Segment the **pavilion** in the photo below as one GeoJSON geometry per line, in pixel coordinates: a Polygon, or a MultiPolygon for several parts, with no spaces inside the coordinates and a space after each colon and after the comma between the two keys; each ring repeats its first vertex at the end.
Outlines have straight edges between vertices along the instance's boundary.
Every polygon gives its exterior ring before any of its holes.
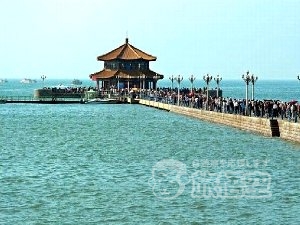
{"type": "Polygon", "coordinates": [[[156,57],[144,52],[130,44],[129,45],[128,38],[126,38],[125,43],[117,48],[107,53],[97,57],[97,61],[104,61],[104,68],[100,71],[89,75],[91,79],[97,82],[97,89],[104,88],[102,89],[117,88],[127,88],[128,90],[132,88],[145,89],[150,89],[148,88],[156,89],[158,80],[163,79],[163,75],[157,73],[149,69],[149,61],[156,61],[156,57]],[[99,83],[101,80],[101,88],[99,83]]]}

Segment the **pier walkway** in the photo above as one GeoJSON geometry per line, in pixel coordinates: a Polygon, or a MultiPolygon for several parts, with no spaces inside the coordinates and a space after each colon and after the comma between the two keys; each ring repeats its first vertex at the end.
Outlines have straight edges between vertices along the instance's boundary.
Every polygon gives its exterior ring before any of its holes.
{"type": "Polygon", "coordinates": [[[43,104],[78,104],[82,102],[80,98],[54,98],[56,99],[49,98],[37,99],[32,96],[0,96],[0,99],[1,103],[24,103],[43,104]]]}
{"type": "MultiPolygon", "coordinates": [[[[80,104],[85,103],[86,99],[82,98],[59,97],[53,98],[38,98],[31,96],[0,96],[0,103],[23,103],[42,104],[80,104]]],[[[121,103],[138,104],[138,100],[127,95],[123,95],[125,96],[114,96],[114,98],[116,98],[120,101],[117,103],[121,103]]]]}
{"type": "Polygon", "coordinates": [[[199,119],[211,122],[225,125],[237,128],[243,130],[254,132],[265,136],[274,137],[279,137],[283,139],[295,142],[300,143],[300,123],[293,123],[286,120],[281,120],[264,118],[260,117],[251,117],[238,114],[231,114],[218,112],[199,109],[175,105],[144,99],[140,99],[139,103],[143,105],[180,114],[190,116],[199,119]]]}

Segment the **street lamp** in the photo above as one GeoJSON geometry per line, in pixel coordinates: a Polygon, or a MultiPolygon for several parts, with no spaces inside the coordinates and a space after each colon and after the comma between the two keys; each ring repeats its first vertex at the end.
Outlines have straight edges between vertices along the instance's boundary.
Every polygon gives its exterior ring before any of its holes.
{"type": "Polygon", "coordinates": [[[216,81],[217,85],[217,99],[219,96],[219,87],[221,80],[222,82],[222,77],[218,77],[220,76],[218,74],[216,78],[213,79],[216,81]]]}
{"type": "Polygon", "coordinates": [[[249,71],[247,71],[245,76],[243,73],[242,78],[245,82],[246,84],[246,107],[245,114],[248,115],[248,87],[249,83],[251,80],[251,78],[249,74],[249,71]]]}
{"type": "Polygon", "coordinates": [[[213,77],[208,75],[210,74],[205,75],[207,76],[203,76],[203,78],[207,86],[207,90],[206,103],[206,108],[208,111],[208,106],[209,92],[209,83],[211,82],[212,78],[213,77]]]}
{"type": "Polygon", "coordinates": [[[189,79],[191,83],[191,93],[193,93],[193,84],[196,78],[194,75],[191,75],[189,78],[189,79]]]}
{"type": "Polygon", "coordinates": [[[168,78],[171,80],[171,85],[172,83],[171,87],[171,90],[173,90],[173,83],[175,79],[173,75],[172,76],[168,78]]]}
{"type": "Polygon", "coordinates": [[[42,75],[41,78],[43,81],[43,86],[45,86],[44,83],[44,79],[45,81],[46,77],[45,75],[42,75]]]}
{"type": "Polygon", "coordinates": [[[174,79],[178,82],[178,92],[177,105],[179,106],[180,91],[180,83],[182,82],[183,78],[183,76],[182,78],[179,74],[178,77],[174,79]]]}
{"type": "Polygon", "coordinates": [[[252,100],[254,100],[254,87],[256,80],[257,82],[258,77],[257,76],[255,77],[253,73],[250,78],[251,78],[252,88],[252,100]]]}

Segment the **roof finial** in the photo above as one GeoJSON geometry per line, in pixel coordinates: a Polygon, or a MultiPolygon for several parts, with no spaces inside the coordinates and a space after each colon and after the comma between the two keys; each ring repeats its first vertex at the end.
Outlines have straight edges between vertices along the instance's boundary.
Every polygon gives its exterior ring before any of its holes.
{"type": "Polygon", "coordinates": [[[128,31],[126,31],[126,36],[125,43],[128,44],[128,31]]]}

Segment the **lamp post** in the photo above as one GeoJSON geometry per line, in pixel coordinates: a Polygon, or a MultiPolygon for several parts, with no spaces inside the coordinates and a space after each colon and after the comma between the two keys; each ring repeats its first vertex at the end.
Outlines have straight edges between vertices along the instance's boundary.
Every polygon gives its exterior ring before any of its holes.
{"type": "Polygon", "coordinates": [[[216,80],[217,88],[217,98],[219,98],[219,87],[221,80],[222,82],[222,76],[221,78],[218,74],[217,77],[214,78],[215,82],[216,80]]]}
{"type": "Polygon", "coordinates": [[[171,92],[173,89],[173,83],[175,79],[173,75],[170,77],[169,78],[171,81],[171,92]]]}
{"type": "Polygon", "coordinates": [[[254,87],[256,80],[257,82],[258,77],[257,76],[255,77],[253,73],[250,78],[251,78],[252,88],[252,100],[254,100],[254,87]]]}
{"type": "Polygon", "coordinates": [[[208,75],[210,74],[205,75],[207,76],[203,76],[203,78],[206,84],[207,88],[206,92],[207,90],[206,103],[206,110],[208,110],[208,106],[209,92],[209,83],[211,82],[212,78],[213,77],[208,75]]]}
{"type": "Polygon", "coordinates": [[[182,82],[183,78],[183,76],[182,78],[179,74],[177,78],[174,79],[178,82],[178,90],[177,105],[179,106],[180,91],[180,83],[182,82]]]}
{"type": "Polygon", "coordinates": [[[41,78],[43,82],[43,86],[45,86],[44,83],[44,79],[45,81],[46,77],[45,75],[42,75],[41,78]]]}
{"type": "Polygon", "coordinates": [[[193,93],[193,84],[196,78],[194,75],[191,75],[189,78],[189,79],[191,83],[191,93],[193,93]]]}
{"type": "Polygon", "coordinates": [[[245,82],[246,84],[246,107],[245,114],[248,115],[248,87],[249,83],[251,80],[251,78],[249,74],[249,71],[247,71],[245,76],[243,73],[242,78],[245,82]]]}

